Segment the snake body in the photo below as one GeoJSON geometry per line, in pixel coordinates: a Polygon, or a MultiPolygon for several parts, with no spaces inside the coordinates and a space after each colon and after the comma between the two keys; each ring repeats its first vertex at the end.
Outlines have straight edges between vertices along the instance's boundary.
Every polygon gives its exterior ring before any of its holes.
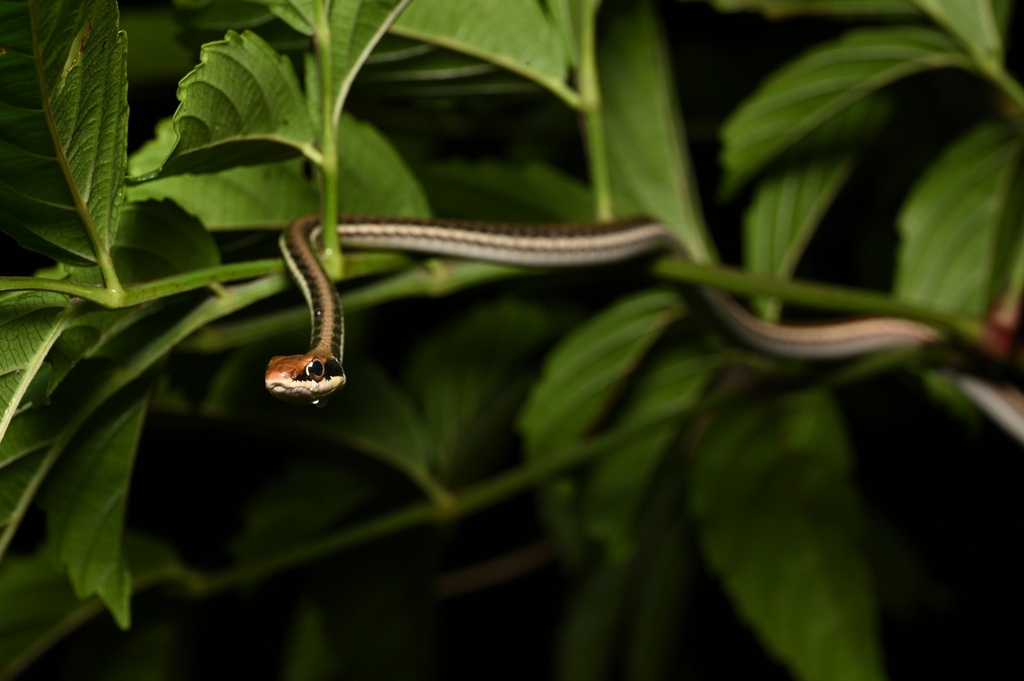
{"type": "MultiPolygon", "coordinates": [[[[535,225],[387,218],[343,218],[335,225],[342,245],[349,247],[411,251],[524,266],[561,267],[596,265],[624,260],[649,251],[671,249],[685,257],[685,251],[668,229],[658,222],[643,218],[604,223],[535,225]]],[[[312,321],[311,347],[307,354],[273,357],[266,371],[266,387],[274,396],[287,401],[323,405],[328,397],[344,385],[343,355],[344,323],[336,289],[317,259],[321,229],[318,216],[307,216],[296,221],[281,235],[280,247],[290,270],[309,304],[312,321]]],[[[905,319],[880,317],[822,324],[796,325],[769,324],[749,313],[730,296],[706,287],[702,292],[714,312],[743,343],[773,356],[811,360],[841,359],[893,348],[921,345],[937,341],[941,336],[931,327],[905,319]]]]}

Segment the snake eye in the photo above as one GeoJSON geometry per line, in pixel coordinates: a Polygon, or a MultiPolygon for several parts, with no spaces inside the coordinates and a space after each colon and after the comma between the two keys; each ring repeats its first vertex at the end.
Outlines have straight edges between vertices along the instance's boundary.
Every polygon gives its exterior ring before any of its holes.
{"type": "Polygon", "coordinates": [[[319,381],[324,376],[324,364],[319,360],[315,359],[307,365],[306,370],[307,375],[308,375],[319,381]]]}

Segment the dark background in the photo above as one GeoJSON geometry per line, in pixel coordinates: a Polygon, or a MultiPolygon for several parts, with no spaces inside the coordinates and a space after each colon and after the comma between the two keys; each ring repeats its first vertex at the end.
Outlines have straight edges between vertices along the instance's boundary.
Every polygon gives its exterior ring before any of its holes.
{"type": "MultiPolygon", "coordinates": [[[[910,620],[884,619],[886,652],[892,679],[905,679],[932,674],[984,676],[1014,666],[1019,627],[1007,625],[1022,604],[1017,578],[1022,564],[1011,547],[1019,542],[1019,497],[1015,495],[1024,465],[1019,447],[988,422],[969,429],[928,400],[915,377],[901,374],[863,383],[839,391],[858,455],[857,477],[867,498],[907,533],[949,598],[938,608],[921,608],[910,620]]],[[[910,184],[954,136],[992,112],[986,87],[963,73],[939,71],[896,84],[897,116],[873,144],[810,247],[797,276],[885,290],[890,286],[896,237],[892,219],[910,184]]],[[[703,4],[660,2],[671,49],[696,172],[708,223],[725,261],[739,263],[741,216],[750,194],[723,205],[714,199],[719,173],[715,129],[762,77],[807,47],[845,31],[843,23],[804,19],[773,23],[749,14],[721,15],[703,4]]],[[[280,469],[287,454],[278,444],[240,433],[188,427],[175,418],[153,416],[142,439],[131,494],[128,524],[172,539],[188,561],[205,568],[225,564],[223,544],[239,527],[241,502],[280,469]]],[[[551,95],[513,96],[486,101],[417,101],[369,96],[355,89],[350,109],[384,129],[412,163],[450,157],[544,158],[581,178],[585,173],[575,120],[551,95]]],[[[568,585],[554,563],[529,575],[493,588],[438,603],[438,679],[499,679],[544,678],[550,673],[559,610],[568,585]]],[[[283,634],[303,576],[296,573],[279,576],[250,593],[226,595],[205,603],[178,605],[194,634],[185,645],[197,679],[276,679],[283,634]]],[[[738,621],[716,581],[703,574],[697,578],[681,643],[696,678],[788,678],[785,670],[767,659],[749,630],[738,621]]],[[[495,507],[444,531],[449,541],[440,559],[443,570],[459,567],[512,551],[542,536],[531,495],[495,507]]],[[[388,323],[427,330],[472,302],[496,294],[492,288],[437,301],[404,301],[374,317],[372,344],[379,359],[403,356],[411,340],[388,323]]],[[[176,106],[174,81],[130,85],[130,152],[150,137],[155,121],[172,114],[176,106]]],[[[45,260],[17,249],[8,237],[0,235],[5,274],[28,274],[45,260]]],[[[58,675],[74,642],[65,642],[42,659],[23,678],[44,679],[58,675]]],[[[29,516],[15,544],[27,551],[43,537],[44,519],[36,512],[29,516]]],[[[1010,40],[1010,71],[1024,75],[1023,55],[1010,40]]],[[[137,617],[145,617],[147,605],[148,594],[133,603],[137,617]]],[[[582,294],[584,304],[600,305],[604,292],[582,294]]],[[[163,3],[121,2],[124,7],[163,3]]],[[[1012,34],[1020,34],[1019,13],[1012,34]]]]}

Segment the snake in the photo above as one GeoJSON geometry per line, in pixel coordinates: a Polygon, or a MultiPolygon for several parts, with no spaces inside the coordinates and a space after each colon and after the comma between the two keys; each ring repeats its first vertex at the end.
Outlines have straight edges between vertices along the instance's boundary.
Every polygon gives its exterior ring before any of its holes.
{"type": "MultiPolygon", "coordinates": [[[[538,268],[583,267],[617,262],[664,249],[686,259],[688,253],[670,229],[656,219],[636,218],[594,223],[520,224],[433,219],[340,216],[335,227],[342,247],[395,250],[538,268]]],[[[309,306],[311,318],[311,346],[305,354],[272,357],[264,374],[267,391],[285,402],[322,406],[347,383],[343,367],[344,317],[336,287],[319,262],[322,225],[317,214],[299,218],[282,232],[279,243],[286,265],[309,306]]],[[[876,317],[808,324],[779,324],[767,322],[749,312],[730,296],[708,286],[699,288],[711,311],[740,342],[766,355],[797,360],[842,360],[888,350],[912,348],[942,341],[944,335],[932,327],[903,317],[876,317]]],[[[947,368],[941,371],[971,402],[1024,445],[1024,396],[1014,386],[997,384],[947,368]]]]}

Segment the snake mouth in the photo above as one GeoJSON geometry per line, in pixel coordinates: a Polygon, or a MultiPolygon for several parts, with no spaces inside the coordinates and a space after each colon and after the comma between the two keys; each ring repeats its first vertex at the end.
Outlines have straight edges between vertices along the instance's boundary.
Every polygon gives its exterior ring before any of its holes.
{"type": "Polygon", "coordinates": [[[265,376],[265,385],[270,394],[283,401],[296,404],[311,404],[322,407],[331,396],[345,385],[346,377],[341,364],[332,358],[324,359],[311,355],[274,357],[268,365],[265,376]]]}

